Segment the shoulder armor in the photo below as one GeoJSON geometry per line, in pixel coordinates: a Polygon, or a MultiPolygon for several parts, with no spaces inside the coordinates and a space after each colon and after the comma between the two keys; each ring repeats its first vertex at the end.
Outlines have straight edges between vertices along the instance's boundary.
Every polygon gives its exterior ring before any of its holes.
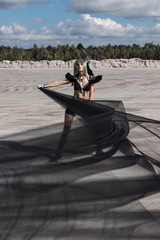
{"type": "Polygon", "coordinates": [[[70,82],[74,82],[78,79],[77,78],[69,73],[68,72],[65,76],[67,80],[69,80],[70,82]]]}
{"type": "Polygon", "coordinates": [[[96,83],[102,80],[102,75],[98,75],[96,76],[95,76],[90,79],[89,80],[90,85],[91,84],[96,83]]]}

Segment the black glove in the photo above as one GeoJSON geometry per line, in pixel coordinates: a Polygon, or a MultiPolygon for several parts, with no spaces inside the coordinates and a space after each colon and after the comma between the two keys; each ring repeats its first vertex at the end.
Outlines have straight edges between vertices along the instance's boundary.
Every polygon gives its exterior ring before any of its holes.
{"type": "Polygon", "coordinates": [[[65,76],[67,80],[69,80],[70,82],[74,82],[78,79],[77,78],[69,73],[68,72],[65,76]]]}

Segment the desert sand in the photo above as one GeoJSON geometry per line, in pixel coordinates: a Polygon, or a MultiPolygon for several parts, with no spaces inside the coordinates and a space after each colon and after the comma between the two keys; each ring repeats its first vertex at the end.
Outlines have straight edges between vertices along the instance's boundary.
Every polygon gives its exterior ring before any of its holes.
{"type": "MultiPolygon", "coordinates": [[[[63,80],[66,72],[72,73],[72,68],[33,69],[10,69],[6,68],[4,69],[0,69],[1,83],[1,95],[0,93],[1,110],[0,114],[1,118],[0,128],[1,136],[34,128],[44,126],[63,121],[64,114],[64,110],[58,105],[39,91],[36,87],[39,84],[43,84],[59,80],[63,80]]],[[[103,80],[95,86],[94,99],[115,100],[122,100],[127,112],[149,118],[160,120],[160,68],[140,68],[130,69],[122,68],[102,69],[94,68],[94,74],[103,74],[103,80]]],[[[69,85],[58,87],[53,90],[67,93],[68,94],[73,95],[73,88],[69,85]]]]}
{"type": "MultiPolygon", "coordinates": [[[[94,164],[82,169],[69,169],[61,173],[61,168],[57,166],[56,170],[48,163],[46,159],[35,158],[31,164],[28,158],[22,162],[15,159],[9,161],[11,156],[9,154],[8,163],[2,162],[3,172],[6,176],[1,178],[1,186],[5,187],[1,195],[8,199],[6,204],[6,199],[4,206],[8,206],[8,211],[6,217],[3,221],[5,229],[1,228],[1,232],[4,239],[10,240],[15,239],[75,239],[79,240],[84,239],[103,239],[108,240],[115,239],[119,240],[130,239],[150,240],[153,238],[157,240],[160,233],[159,221],[160,203],[160,194],[158,193],[132,200],[125,204],[120,201],[117,207],[112,207],[117,200],[112,201],[108,200],[92,206],[89,202],[86,207],[82,202],[71,204],[69,198],[65,189],[55,191],[55,198],[64,199],[64,205],[60,205],[61,208],[48,201],[53,198],[53,193],[49,199],[45,199],[45,195],[39,196],[38,187],[36,188],[37,196],[32,190],[35,186],[46,182],[50,184],[53,183],[65,184],[65,180],[69,185],[71,179],[78,174],[86,172],[86,178],[80,178],[70,185],[74,187],[82,182],[89,182],[93,183],[102,179],[115,180],[119,182],[130,177],[148,176],[148,170],[139,165],[110,169],[112,162],[99,163],[99,168],[109,167],[106,171],[98,175],[94,164]],[[19,191],[11,185],[15,180],[22,184],[19,191]],[[27,195],[27,200],[20,197],[22,193],[25,194],[23,187],[26,187],[27,195]],[[47,168],[51,169],[48,175],[44,175],[42,170],[47,168]],[[37,168],[41,173],[34,176],[32,170],[37,168]],[[87,174],[91,171],[95,171],[91,178],[87,178],[87,174]],[[57,219],[51,216],[52,212],[57,212],[57,219]],[[29,174],[25,172],[28,165],[29,174]],[[39,203],[43,207],[38,209],[39,203]],[[49,208],[45,209],[47,203],[49,208]],[[22,172],[22,176],[17,174],[22,172]],[[16,203],[16,199],[21,201],[16,203]],[[28,203],[31,203],[31,209],[28,203]]],[[[1,117],[0,125],[1,139],[9,139],[11,135],[25,132],[32,129],[49,126],[53,124],[62,123],[64,118],[64,109],[35,87],[39,84],[44,84],[56,80],[62,80],[67,72],[72,73],[72,68],[0,68],[1,88],[0,100],[1,104],[0,118],[1,117]]],[[[115,100],[122,100],[127,112],[149,118],[160,120],[160,68],[111,68],[105,69],[93,68],[95,75],[99,74],[103,74],[103,80],[95,86],[94,99],[115,100]]],[[[58,87],[54,90],[71,95],[74,91],[70,85],[58,87]]],[[[106,181],[108,192],[112,187],[106,181]]],[[[128,186],[124,182],[124,189],[128,186]]],[[[3,207],[0,208],[4,215],[3,207]]],[[[21,152],[16,156],[21,156],[21,152]]],[[[159,170],[155,169],[159,175],[159,170]]],[[[4,154],[4,158],[8,155],[4,154]]],[[[72,187],[68,192],[72,191],[72,187]]],[[[8,150],[3,149],[4,152],[8,150]]]]}

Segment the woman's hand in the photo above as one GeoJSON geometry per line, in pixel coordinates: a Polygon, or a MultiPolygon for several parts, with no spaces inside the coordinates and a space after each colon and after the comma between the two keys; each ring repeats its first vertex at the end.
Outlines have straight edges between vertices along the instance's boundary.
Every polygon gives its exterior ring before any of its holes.
{"type": "Polygon", "coordinates": [[[39,89],[40,88],[44,88],[44,85],[38,85],[37,88],[39,89]]]}

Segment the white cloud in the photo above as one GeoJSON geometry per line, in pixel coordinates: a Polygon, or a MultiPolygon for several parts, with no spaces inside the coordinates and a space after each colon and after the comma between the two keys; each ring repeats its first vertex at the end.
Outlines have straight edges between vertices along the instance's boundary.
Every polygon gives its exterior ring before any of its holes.
{"type": "Polygon", "coordinates": [[[45,4],[51,1],[49,0],[43,0],[45,1],[39,0],[0,0],[0,9],[15,9],[19,7],[24,7],[35,4],[45,4]]]}
{"type": "Polygon", "coordinates": [[[34,21],[42,23],[43,22],[45,21],[43,19],[39,17],[34,17],[36,18],[33,18],[34,21]]]}
{"type": "Polygon", "coordinates": [[[15,23],[13,23],[12,26],[13,33],[16,34],[26,33],[29,31],[24,27],[15,23]]]}
{"type": "Polygon", "coordinates": [[[0,40],[13,42],[18,41],[31,41],[44,43],[48,42],[50,44],[56,41],[67,43],[77,43],[81,42],[86,45],[102,45],[107,43],[108,41],[114,44],[122,43],[126,44],[135,43],[138,41],[142,44],[149,42],[155,41],[159,42],[160,34],[160,23],[158,22],[151,26],[136,26],[129,24],[123,25],[109,18],[104,19],[100,18],[93,17],[88,14],[82,14],[80,19],[76,20],[76,21],[69,19],[64,22],[58,22],[56,32],[46,26],[42,26],[39,30],[33,29],[28,29],[23,26],[13,23],[9,26],[4,25],[0,26],[0,40]]]}
{"type": "Polygon", "coordinates": [[[11,26],[4,26],[3,24],[0,28],[0,35],[8,35],[13,34],[13,30],[11,26]]]}
{"type": "Polygon", "coordinates": [[[52,31],[48,28],[46,26],[42,26],[44,27],[41,27],[41,30],[42,34],[48,35],[52,34],[52,31]]]}
{"type": "Polygon", "coordinates": [[[24,0],[18,1],[20,0],[13,0],[15,1],[11,0],[1,0],[0,3],[0,9],[7,9],[11,8],[24,7],[35,3],[37,1],[33,0],[24,0]]]}
{"type": "Polygon", "coordinates": [[[148,0],[106,0],[92,0],[88,1],[84,0],[78,1],[80,0],[71,0],[71,2],[68,7],[69,11],[74,11],[80,13],[97,13],[104,12],[110,14],[114,16],[120,16],[128,18],[134,18],[153,17],[160,17],[160,1],[158,0],[146,1],[148,0]]]}
{"type": "Polygon", "coordinates": [[[114,21],[109,18],[104,19],[93,17],[92,17],[88,14],[83,14],[82,16],[81,14],[81,19],[75,22],[75,21],[68,20],[65,22],[60,22],[57,26],[58,30],[58,34],[76,35],[92,37],[96,36],[97,37],[119,37],[124,35],[128,32],[129,35],[129,32],[134,30],[134,26],[133,26],[129,24],[125,27],[124,28],[121,24],[114,21]]]}
{"type": "Polygon", "coordinates": [[[35,41],[40,40],[49,40],[54,39],[56,38],[56,34],[55,34],[49,29],[45,26],[44,26],[38,31],[34,30],[30,30],[26,28],[23,26],[19,25],[15,23],[11,23],[13,24],[9,26],[3,26],[5,25],[0,26],[0,39],[3,40],[8,40],[6,41],[13,40],[24,40],[28,41],[33,40],[35,41]]]}
{"type": "Polygon", "coordinates": [[[130,41],[131,42],[133,43],[137,42],[137,40],[142,43],[150,42],[154,41],[159,42],[160,34],[160,24],[156,23],[155,25],[145,26],[135,26],[129,23],[124,26],[121,24],[109,18],[104,19],[100,18],[92,17],[88,14],[82,14],[80,19],[76,21],[73,21],[69,19],[64,22],[60,22],[57,26],[57,33],[60,37],[60,35],[68,37],[70,36],[77,37],[81,40],[83,41],[83,39],[88,39],[88,41],[92,40],[92,45],[94,42],[96,38],[96,42],[101,42],[103,43],[99,43],[102,45],[105,40],[110,39],[110,42],[122,43],[125,39],[125,41],[128,45],[130,41]]]}

